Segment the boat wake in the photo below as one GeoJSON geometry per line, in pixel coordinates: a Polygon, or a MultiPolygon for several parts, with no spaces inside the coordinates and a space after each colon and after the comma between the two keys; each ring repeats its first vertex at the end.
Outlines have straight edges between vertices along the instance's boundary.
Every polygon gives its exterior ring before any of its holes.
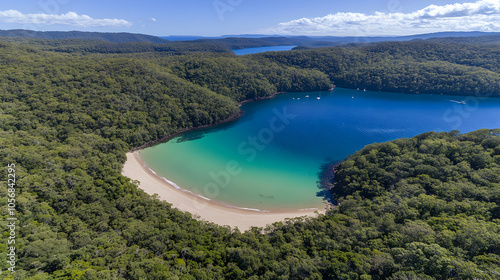
{"type": "Polygon", "coordinates": [[[454,100],[449,100],[449,101],[460,104],[466,104],[465,100],[460,101],[454,100]]]}

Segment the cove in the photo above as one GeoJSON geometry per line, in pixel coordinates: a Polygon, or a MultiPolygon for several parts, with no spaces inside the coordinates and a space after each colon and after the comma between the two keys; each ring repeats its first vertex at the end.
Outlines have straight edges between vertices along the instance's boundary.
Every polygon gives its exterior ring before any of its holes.
{"type": "Polygon", "coordinates": [[[336,88],[333,92],[307,92],[282,94],[270,99],[246,103],[241,106],[245,114],[236,121],[209,128],[187,132],[166,142],[140,151],[141,158],[154,172],[180,187],[211,200],[233,207],[267,211],[283,211],[313,208],[321,208],[326,198],[320,194],[319,180],[322,172],[328,164],[340,161],[368,144],[415,136],[423,132],[459,130],[464,133],[483,128],[500,128],[498,113],[500,106],[500,99],[422,94],[415,95],[336,88]]]}

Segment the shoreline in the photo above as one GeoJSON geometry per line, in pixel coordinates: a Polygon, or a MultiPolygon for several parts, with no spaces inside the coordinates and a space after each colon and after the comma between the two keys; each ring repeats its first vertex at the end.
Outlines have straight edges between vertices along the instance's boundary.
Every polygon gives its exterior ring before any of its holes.
{"type": "Polygon", "coordinates": [[[181,211],[191,213],[195,219],[211,222],[222,226],[226,225],[232,228],[237,227],[242,231],[247,230],[254,226],[263,228],[275,222],[283,221],[288,218],[305,217],[303,216],[314,217],[326,213],[327,207],[326,202],[324,208],[300,209],[292,211],[280,211],[240,208],[208,199],[184,189],[178,186],[150,170],[145,163],[141,160],[137,150],[126,153],[127,159],[122,170],[122,175],[140,182],[138,187],[150,195],[157,194],[160,199],[169,203],[175,208],[181,211]]]}
{"type": "MultiPolygon", "coordinates": [[[[225,124],[237,120],[246,112],[239,110],[238,113],[234,114],[223,120],[218,121],[214,123],[196,127],[191,127],[185,128],[179,131],[171,133],[161,138],[147,143],[138,147],[132,148],[129,152],[134,152],[162,143],[166,142],[184,133],[193,131],[201,129],[214,127],[218,125],[225,124]]],[[[246,103],[264,100],[273,98],[281,94],[290,93],[292,92],[276,92],[269,96],[268,96],[251,99],[247,99],[239,102],[237,102],[238,109],[244,104],[246,103]]]]}
{"type": "MultiPolygon", "coordinates": [[[[138,147],[134,148],[133,148],[128,152],[134,152],[162,143],[166,142],[184,133],[201,129],[213,127],[218,125],[225,124],[230,122],[235,121],[241,117],[244,113],[244,111],[239,110],[239,112],[223,120],[217,122],[213,124],[211,124],[195,127],[189,127],[173,133],[171,133],[161,138],[147,143],[138,147]]],[[[238,107],[240,106],[239,104],[238,107]]]]}

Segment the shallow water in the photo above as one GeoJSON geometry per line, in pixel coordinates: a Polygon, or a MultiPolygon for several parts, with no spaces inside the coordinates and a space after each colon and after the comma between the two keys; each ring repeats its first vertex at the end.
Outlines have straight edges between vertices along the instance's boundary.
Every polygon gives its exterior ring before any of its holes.
{"type": "Polygon", "coordinates": [[[319,180],[321,171],[330,163],[341,160],[368,144],[413,136],[429,131],[449,131],[457,129],[464,133],[482,128],[500,128],[498,113],[500,109],[500,99],[419,94],[411,95],[336,88],[334,92],[312,92],[283,94],[271,99],[247,103],[241,107],[246,113],[236,121],[211,128],[186,133],[167,142],[141,151],[140,155],[152,170],[178,185],[209,199],[238,207],[265,210],[288,210],[320,207],[326,198],[320,195],[319,180]]]}

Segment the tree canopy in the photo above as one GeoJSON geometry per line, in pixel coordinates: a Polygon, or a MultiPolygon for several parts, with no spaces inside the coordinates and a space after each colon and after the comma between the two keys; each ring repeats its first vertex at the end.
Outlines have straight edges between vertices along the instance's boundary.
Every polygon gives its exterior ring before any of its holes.
{"type": "MultiPolygon", "coordinates": [[[[415,137],[367,146],[344,161],[336,168],[333,192],[339,205],[317,218],[300,218],[276,223],[266,228],[254,228],[245,232],[200,221],[143,192],[136,183],[120,174],[126,151],[188,128],[221,122],[239,113],[237,102],[269,96],[277,91],[324,90],[344,74],[346,81],[351,81],[349,65],[360,65],[358,69],[362,74],[363,60],[374,68],[382,58],[418,69],[422,67],[437,75],[422,84],[446,82],[450,71],[461,77],[477,78],[477,86],[496,85],[497,70],[485,51],[482,63],[478,55],[470,55],[476,66],[459,65],[460,58],[431,62],[417,56],[432,55],[441,56],[439,46],[425,54],[401,47],[391,52],[392,45],[372,46],[272,53],[239,57],[226,53],[201,52],[176,54],[150,51],[141,52],[109,53],[53,50],[53,40],[45,45],[33,41],[28,42],[0,42],[0,140],[1,182],[7,182],[8,164],[15,164],[16,177],[17,249],[16,279],[497,279],[500,272],[500,130],[484,130],[463,134],[456,132],[423,134],[415,137]],[[411,52],[413,57],[405,62],[411,52]]],[[[1,187],[0,214],[7,218],[7,188],[1,187]]],[[[7,262],[1,261],[2,279],[15,279],[6,272],[7,262]]],[[[7,227],[3,227],[0,243],[6,244],[9,233],[7,227]]],[[[395,79],[391,73],[378,72],[373,77],[395,79]]],[[[0,246],[0,254],[6,255],[7,246],[0,246]]],[[[412,72],[408,71],[401,78],[404,82],[412,72]]]]}

